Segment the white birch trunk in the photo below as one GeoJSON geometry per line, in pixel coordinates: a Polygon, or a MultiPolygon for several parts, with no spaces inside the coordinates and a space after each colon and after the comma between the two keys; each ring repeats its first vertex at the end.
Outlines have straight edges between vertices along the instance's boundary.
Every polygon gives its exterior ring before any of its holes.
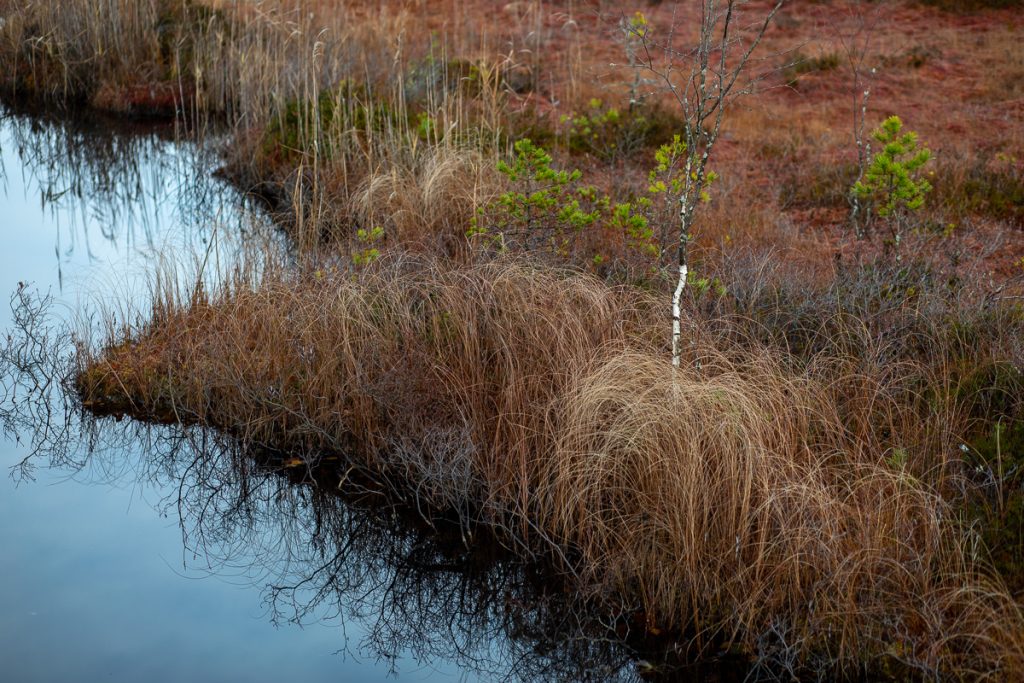
{"type": "Polygon", "coordinates": [[[679,265],[679,278],[673,295],[672,304],[673,329],[672,338],[672,361],[673,367],[680,367],[681,349],[681,298],[684,290],[688,272],[687,266],[684,264],[679,265]]]}

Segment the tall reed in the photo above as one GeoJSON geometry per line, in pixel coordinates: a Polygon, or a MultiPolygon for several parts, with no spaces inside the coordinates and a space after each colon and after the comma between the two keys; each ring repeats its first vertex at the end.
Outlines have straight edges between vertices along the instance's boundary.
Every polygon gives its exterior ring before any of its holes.
{"type": "Polygon", "coordinates": [[[225,174],[246,189],[266,197],[302,247],[316,247],[326,236],[344,245],[355,239],[356,227],[383,227],[386,241],[460,248],[451,238],[463,234],[476,206],[492,192],[495,162],[509,138],[505,107],[508,75],[517,64],[497,51],[498,39],[485,29],[454,34],[437,43],[406,10],[344,2],[311,11],[306,3],[219,3],[215,7],[190,0],[23,2],[5,0],[0,3],[0,66],[5,90],[53,105],[83,103],[132,115],[167,115],[182,118],[201,130],[210,122],[226,123],[233,131],[224,146],[225,174]]]}

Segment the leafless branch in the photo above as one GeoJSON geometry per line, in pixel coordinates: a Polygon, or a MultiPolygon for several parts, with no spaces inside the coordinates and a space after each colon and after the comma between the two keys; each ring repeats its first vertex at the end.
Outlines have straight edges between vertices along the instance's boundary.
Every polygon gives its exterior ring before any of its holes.
{"type": "Polygon", "coordinates": [[[696,44],[682,49],[675,47],[677,24],[675,10],[666,41],[658,42],[649,30],[633,27],[635,38],[641,43],[644,67],[660,81],[675,100],[682,115],[686,148],[683,182],[679,198],[680,227],[677,246],[678,278],[672,305],[673,329],[673,364],[678,366],[680,358],[680,302],[688,274],[687,253],[696,210],[708,180],[708,161],[719,137],[726,110],[732,100],[750,90],[755,79],[746,74],[746,66],[786,0],[778,0],[762,17],[743,30],[739,26],[745,0],[702,0],[699,31],[696,44]],[[747,86],[736,87],[742,77],[751,78],[747,86]],[[679,64],[687,64],[688,68],[680,69],[679,64]]]}

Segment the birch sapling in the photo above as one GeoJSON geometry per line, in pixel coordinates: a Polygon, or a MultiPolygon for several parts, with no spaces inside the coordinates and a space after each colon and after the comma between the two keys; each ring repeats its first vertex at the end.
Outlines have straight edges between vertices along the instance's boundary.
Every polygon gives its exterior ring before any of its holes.
{"type": "Polygon", "coordinates": [[[647,23],[635,35],[642,48],[641,62],[674,98],[682,114],[686,155],[684,180],[679,199],[679,232],[676,246],[678,277],[672,300],[672,364],[679,368],[681,356],[681,306],[689,272],[688,250],[697,207],[707,195],[707,185],[713,178],[708,169],[708,161],[719,137],[726,109],[735,98],[752,90],[758,78],[744,75],[745,68],[785,0],[778,0],[755,24],[740,26],[742,10],[748,3],[744,0],[701,0],[699,33],[695,44],[685,49],[675,48],[677,28],[675,17],[668,34],[662,42],[656,41],[647,23]]]}

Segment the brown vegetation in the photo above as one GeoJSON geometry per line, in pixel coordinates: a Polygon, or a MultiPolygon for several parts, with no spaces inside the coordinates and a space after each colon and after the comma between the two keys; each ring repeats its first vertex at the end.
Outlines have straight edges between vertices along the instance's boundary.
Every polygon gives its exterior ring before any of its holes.
{"type": "MultiPolygon", "coordinates": [[[[123,113],[185,115],[197,122],[212,117],[226,121],[234,132],[225,148],[226,173],[245,188],[264,196],[306,245],[325,237],[350,247],[357,227],[383,226],[387,245],[460,251],[467,206],[477,206],[502,187],[490,170],[517,137],[530,136],[616,199],[627,199],[643,187],[653,148],[679,123],[663,93],[646,84],[640,112],[650,124],[602,130],[602,137],[620,137],[628,154],[579,145],[563,119],[589,114],[591,99],[626,115],[634,71],[627,66],[619,9],[593,4],[471,2],[375,4],[361,2],[267,3],[168,1],[28,3],[1,1],[0,57],[5,90],[55,103],[81,102],[123,113]],[[450,215],[430,208],[436,169],[444,169],[444,202],[461,208],[450,215]],[[367,211],[365,198],[390,200],[367,211]],[[497,13],[502,21],[480,21],[497,13]]],[[[724,240],[735,247],[775,244],[818,259],[864,247],[850,238],[844,205],[855,155],[851,123],[856,95],[845,45],[862,46],[871,77],[870,122],[898,112],[933,149],[943,197],[924,213],[915,230],[946,232],[954,245],[977,240],[997,245],[987,257],[1004,277],[1024,254],[1020,233],[1021,171],[1020,89],[1019,24],[1012,11],[974,7],[969,14],[949,13],[914,0],[890,3],[838,1],[789,4],[767,36],[757,68],[767,71],[761,92],[725,119],[723,139],[712,165],[728,185],[729,201],[697,218],[696,248],[712,259],[724,240]]],[[[665,3],[641,7],[658,36],[673,24],[692,27],[694,7],[665,3]]]]}
{"type": "MultiPolygon", "coordinates": [[[[197,421],[316,462],[328,453],[429,510],[456,510],[500,532],[525,552],[547,556],[583,591],[612,609],[638,614],[652,631],[670,629],[698,653],[733,641],[755,659],[783,658],[801,671],[832,672],[855,664],[902,676],[911,670],[965,677],[1024,677],[1024,620],[1003,579],[1021,593],[1022,451],[1007,446],[1024,438],[1024,316],[1018,303],[1022,233],[1020,19],[1010,10],[979,8],[963,16],[917,1],[791,3],[765,38],[764,92],[727,116],[713,168],[723,176],[697,218],[695,280],[688,289],[685,371],[668,368],[667,281],[661,262],[643,256],[620,230],[588,233],[589,249],[558,259],[566,271],[553,270],[545,249],[514,258],[465,237],[472,219],[511,183],[495,169],[517,138],[530,136],[551,151],[559,168],[577,168],[614,202],[644,194],[653,151],[678,120],[657,91],[631,112],[619,14],[602,4],[518,3],[403,3],[397,8],[355,2],[249,3],[178,1],[24,3],[0,0],[0,63],[8,90],[49,102],[80,102],[128,114],[181,114],[197,129],[216,121],[228,125],[224,173],[266,200],[297,245],[299,267],[265,264],[212,293],[190,283],[157,290],[151,321],[81,348],[78,387],[89,409],[167,421],[197,421]],[[856,175],[849,42],[859,40],[878,71],[871,79],[871,116],[899,112],[935,151],[933,195],[908,234],[905,263],[889,258],[881,235],[856,240],[847,223],[849,188],[856,175]],[[598,117],[614,109],[595,140],[573,128],[574,116],[598,117]]],[[[692,7],[642,7],[656,31],[689,24],[692,7]]]]}
{"type": "MultiPolygon", "coordinates": [[[[967,549],[971,538],[940,491],[964,484],[958,448],[923,450],[930,432],[963,424],[954,399],[924,421],[894,393],[909,371],[866,368],[854,358],[808,352],[801,368],[762,344],[730,342],[724,329],[695,335],[682,373],[670,369],[656,300],[630,289],[613,289],[588,276],[554,273],[511,262],[457,269],[400,259],[352,275],[329,269],[268,270],[256,284],[246,277],[209,298],[160,292],[151,322],[97,353],[82,356],[78,390],[92,409],[219,426],[251,443],[289,450],[314,463],[326,455],[343,456],[343,466],[415,500],[423,509],[463,511],[526,550],[555,557],[578,589],[615,609],[640,612],[652,630],[679,629],[692,649],[736,641],[751,656],[772,639],[803,667],[825,671],[855,665],[977,675],[1020,673],[1023,621],[1014,602],[967,549]]],[[[738,321],[730,329],[745,338],[738,321]]]]}

